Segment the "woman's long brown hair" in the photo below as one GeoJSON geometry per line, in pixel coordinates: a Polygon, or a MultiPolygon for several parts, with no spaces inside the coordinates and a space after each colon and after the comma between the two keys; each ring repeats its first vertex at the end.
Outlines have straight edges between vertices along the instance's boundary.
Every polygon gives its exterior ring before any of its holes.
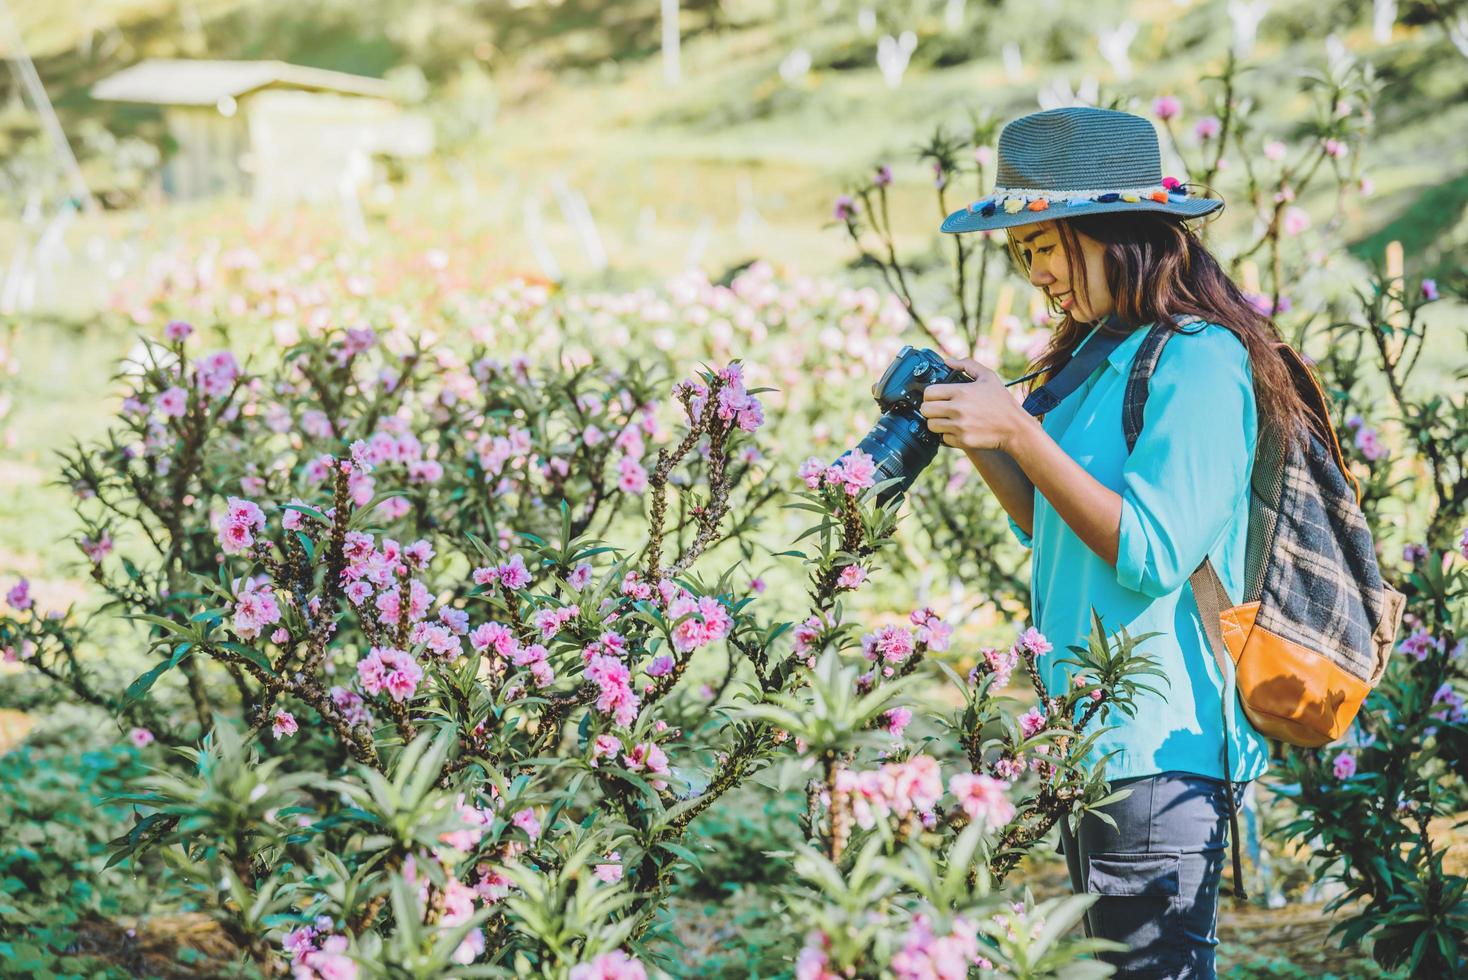
{"type": "MultiPolygon", "coordinates": [[[[1155,212],[1070,217],[1055,221],[1077,296],[1087,295],[1086,270],[1078,232],[1103,244],[1106,282],[1114,302],[1114,328],[1127,332],[1155,323],[1192,315],[1226,327],[1244,344],[1251,364],[1261,426],[1268,425],[1287,437],[1301,433],[1309,417],[1278,345],[1282,342],[1275,324],[1252,305],[1190,229],[1179,219],[1155,212]]],[[[1065,312],[1048,345],[1030,368],[1049,375],[1063,364],[1092,327],[1065,312]]],[[[1028,276],[1028,265],[1012,233],[1008,242],[1012,257],[1028,276]]]]}

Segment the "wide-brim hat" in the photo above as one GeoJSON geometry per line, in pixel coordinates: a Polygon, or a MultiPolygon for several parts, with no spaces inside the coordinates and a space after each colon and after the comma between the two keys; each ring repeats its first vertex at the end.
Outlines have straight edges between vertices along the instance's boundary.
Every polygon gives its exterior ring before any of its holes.
{"type": "Polygon", "coordinates": [[[1045,221],[1107,213],[1145,211],[1160,212],[1186,219],[1203,217],[1223,207],[1223,200],[1189,196],[1186,184],[1162,175],[1158,137],[1151,121],[1126,112],[1088,107],[1069,107],[1030,114],[1008,123],[1000,133],[994,193],[946,217],[940,231],[958,233],[1011,228],[1045,221]]]}

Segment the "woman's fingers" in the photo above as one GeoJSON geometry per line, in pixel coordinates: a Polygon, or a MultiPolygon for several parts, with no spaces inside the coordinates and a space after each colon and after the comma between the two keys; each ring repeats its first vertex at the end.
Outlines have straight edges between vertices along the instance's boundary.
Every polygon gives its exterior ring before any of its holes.
{"type": "Polygon", "coordinates": [[[945,364],[951,368],[960,370],[972,377],[976,378],[987,369],[973,358],[956,358],[944,356],[945,364]]]}

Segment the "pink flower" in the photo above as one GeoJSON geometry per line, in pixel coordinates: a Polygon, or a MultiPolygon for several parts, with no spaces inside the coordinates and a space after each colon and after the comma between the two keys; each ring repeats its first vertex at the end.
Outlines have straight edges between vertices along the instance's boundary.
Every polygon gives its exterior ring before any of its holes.
{"type": "Polygon", "coordinates": [[[596,864],[592,872],[596,878],[605,883],[615,883],[623,879],[624,871],[619,852],[613,851],[608,855],[609,863],[596,864]]]}
{"type": "Polygon", "coordinates": [[[1283,210],[1281,217],[1281,229],[1284,234],[1291,237],[1299,235],[1308,229],[1311,224],[1310,216],[1304,209],[1297,206],[1291,206],[1283,210]]]}
{"type": "Polygon", "coordinates": [[[1401,641],[1398,648],[1402,653],[1414,657],[1418,662],[1422,662],[1434,653],[1440,653],[1444,650],[1446,645],[1444,640],[1440,638],[1435,638],[1426,630],[1418,629],[1401,641]]]}
{"type": "Polygon", "coordinates": [[[867,659],[874,661],[880,659],[888,663],[901,663],[911,655],[914,649],[913,635],[908,630],[896,625],[881,626],[876,632],[864,635],[862,639],[863,652],[867,659]]]}
{"type": "Polygon", "coordinates": [[[1464,528],[1459,540],[1458,545],[1459,550],[1463,557],[1468,558],[1468,528],[1464,528]]]}
{"type": "Polygon", "coordinates": [[[908,619],[916,626],[915,635],[916,641],[927,645],[930,650],[937,652],[947,651],[953,628],[944,623],[932,609],[927,607],[911,612],[908,619]]]}
{"type": "Polygon", "coordinates": [[[7,602],[15,611],[24,611],[30,609],[34,604],[29,592],[29,581],[22,577],[7,593],[7,602]]]}
{"type": "Polygon", "coordinates": [[[814,490],[819,488],[822,477],[826,471],[826,464],[818,457],[810,456],[799,467],[798,474],[805,482],[808,488],[814,490]]]}
{"type": "Polygon", "coordinates": [[[1030,707],[1018,720],[1022,736],[1027,739],[1032,737],[1044,727],[1046,722],[1046,714],[1038,707],[1030,707]]]}
{"type": "Polygon", "coordinates": [[[1216,137],[1220,134],[1222,126],[1221,121],[1216,117],[1210,115],[1202,118],[1195,124],[1195,133],[1200,140],[1206,141],[1216,137]]]}
{"type": "Polygon", "coordinates": [[[574,590],[579,592],[590,582],[593,572],[592,566],[588,563],[583,562],[578,564],[567,576],[567,584],[574,590]]]}
{"type": "Polygon", "coordinates": [[[1354,440],[1356,446],[1368,461],[1376,461],[1387,455],[1387,448],[1380,443],[1376,430],[1362,426],[1356,433],[1354,440]]]}
{"type": "Polygon", "coordinates": [[[613,757],[622,750],[622,743],[617,737],[607,733],[603,733],[596,736],[592,743],[592,755],[590,763],[593,768],[598,767],[599,759],[613,757]]]}
{"type": "Polygon", "coordinates": [[[470,642],[474,649],[481,652],[492,650],[500,657],[512,657],[518,648],[518,641],[513,632],[508,626],[492,621],[475,628],[469,635],[470,642]]]}
{"type": "Polygon", "coordinates": [[[629,456],[623,456],[618,463],[619,476],[617,485],[624,493],[640,494],[644,493],[648,486],[648,476],[644,467],[635,459],[629,456]]]}
{"type": "Polygon", "coordinates": [[[1272,162],[1278,162],[1284,159],[1287,151],[1287,146],[1282,142],[1277,140],[1273,140],[1265,143],[1263,147],[1264,156],[1272,162]]]}
{"type": "Polygon", "coordinates": [[[619,725],[630,726],[635,719],[641,702],[630,686],[631,673],[626,664],[614,657],[597,654],[589,658],[584,672],[587,679],[597,684],[600,690],[596,704],[598,710],[605,714],[612,714],[619,725]]]}
{"type": "Polygon", "coordinates": [[[165,326],[164,335],[167,340],[175,343],[185,341],[192,333],[194,328],[188,323],[181,321],[172,321],[165,326]]]}
{"type": "Polygon", "coordinates": [[[839,588],[848,589],[855,589],[866,579],[866,571],[860,565],[847,565],[842,570],[838,578],[837,584],[839,588]]]}
{"type": "Polygon", "coordinates": [[[905,707],[897,707],[888,710],[884,715],[887,730],[893,737],[901,737],[905,729],[914,717],[912,711],[905,707]]]}
{"type": "Polygon", "coordinates": [[[1153,111],[1158,118],[1165,121],[1173,119],[1181,113],[1182,106],[1180,100],[1170,95],[1164,95],[1154,100],[1153,111]]]}
{"type": "Polygon", "coordinates": [[[542,828],[533,808],[525,808],[515,813],[511,819],[511,824],[525,831],[532,841],[536,840],[541,836],[542,828]]]}
{"type": "MultiPolygon", "coordinates": [[[[645,769],[651,773],[661,775],[669,774],[668,758],[660,746],[655,743],[646,742],[635,745],[622,759],[628,771],[639,772],[645,769]]],[[[660,791],[666,788],[667,784],[665,780],[655,779],[650,782],[654,789],[660,791]]]]}
{"type": "Polygon", "coordinates": [[[1347,155],[1349,147],[1343,142],[1333,138],[1328,138],[1323,141],[1323,149],[1326,155],[1334,159],[1340,159],[1347,155]]]}
{"type": "Polygon", "coordinates": [[[600,955],[588,962],[571,967],[568,980],[647,980],[646,970],[639,961],[619,949],[612,952],[600,955]]]}
{"type": "Polygon", "coordinates": [[[196,362],[196,384],[205,395],[212,398],[224,397],[231,391],[240,373],[239,366],[232,353],[228,351],[218,351],[210,354],[196,362]]]}
{"type": "Polygon", "coordinates": [[[1035,627],[1029,627],[1022,632],[1018,638],[1015,647],[1017,653],[1022,647],[1034,656],[1038,657],[1050,652],[1053,648],[1049,641],[1035,627]]]}
{"type": "Polygon", "coordinates": [[[1333,761],[1333,771],[1336,778],[1343,780],[1348,779],[1357,772],[1357,762],[1355,756],[1349,752],[1342,751],[1333,761]]]}
{"type": "Polygon", "coordinates": [[[355,692],[339,686],[333,686],[329,691],[329,695],[333,703],[342,714],[348,724],[355,727],[360,724],[370,725],[372,721],[372,714],[366,707],[362,697],[355,692]]]}
{"type": "Polygon", "coordinates": [[[187,412],[187,392],[182,388],[174,386],[167,389],[156,398],[154,403],[159,412],[166,417],[176,418],[183,417],[187,412]]]}
{"type": "Polygon", "coordinates": [[[233,624],[236,633],[243,639],[256,639],[265,628],[280,621],[281,611],[274,597],[273,590],[269,583],[263,582],[248,584],[238,594],[234,605],[233,624]]]}
{"type": "Polygon", "coordinates": [[[821,619],[816,616],[811,616],[803,623],[795,627],[793,633],[796,653],[804,655],[814,652],[814,645],[819,638],[823,628],[821,619]]]}
{"type": "Polygon", "coordinates": [[[523,558],[519,555],[515,555],[507,562],[497,566],[498,580],[502,587],[513,591],[525,588],[530,584],[531,576],[526,566],[523,558]]]}
{"type": "Polygon", "coordinates": [[[273,717],[272,731],[276,740],[293,735],[298,731],[297,721],[291,713],[283,709],[278,709],[273,717]]]}
{"type": "Polygon", "coordinates": [[[1420,288],[1421,294],[1425,302],[1432,302],[1438,300],[1440,295],[1435,279],[1429,278],[1425,278],[1421,281],[1420,288]]]}
{"type": "Polygon", "coordinates": [[[402,650],[373,647],[368,656],[358,662],[359,681],[366,692],[374,695],[386,691],[394,701],[401,702],[413,695],[423,676],[423,671],[411,655],[402,650]]]}
{"type": "Polygon", "coordinates": [[[667,654],[656,655],[646,669],[647,674],[652,677],[660,677],[666,675],[673,669],[674,663],[673,658],[667,654]]]}
{"type": "Polygon", "coordinates": [[[358,980],[358,965],[345,953],[350,943],[344,935],[334,935],[325,940],[320,950],[308,952],[302,955],[300,964],[295,967],[295,977],[299,980],[358,980]]]}
{"type": "Polygon", "coordinates": [[[853,449],[838,461],[839,479],[849,496],[857,496],[861,490],[874,486],[876,473],[875,459],[860,449],[853,449]]]}
{"type": "Polygon", "coordinates": [[[890,764],[882,768],[884,786],[890,807],[899,817],[904,816],[910,811],[927,812],[935,806],[942,794],[943,788],[940,766],[936,759],[925,755],[917,755],[900,764],[890,764]]]}
{"type": "Polygon", "coordinates": [[[145,747],[154,741],[155,737],[149,729],[142,727],[134,727],[129,732],[127,736],[134,746],[140,749],[145,747]]]}
{"type": "Polygon", "coordinates": [[[860,211],[860,206],[850,195],[842,194],[837,197],[833,207],[833,217],[840,222],[850,222],[860,211]]]}
{"type": "Polygon", "coordinates": [[[960,773],[950,778],[948,788],[971,821],[983,823],[988,830],[996,830],[1008,823],[1014,817],[1015,809],[1006,794],[1008,784],[984,774],[960,773]]]}

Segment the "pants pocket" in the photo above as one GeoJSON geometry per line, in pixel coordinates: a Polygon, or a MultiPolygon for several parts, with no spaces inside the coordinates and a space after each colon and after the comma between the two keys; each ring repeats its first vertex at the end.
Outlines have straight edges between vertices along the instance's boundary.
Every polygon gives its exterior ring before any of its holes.
{"type": "Polygon", "coordinates": [[[1185,949],[1178,936],[1181,881],[1181,854],[1173,852],[1149,853],[1099,852],[1088,856],[1087,892],[1099,897],[1088,913],[1094,936],[1124,944],[1126,951],[1104,954],[1100,958],[1116,967],[1118,977],[1133,978],[1175,977],[1182,974],[1185,949]]]}

